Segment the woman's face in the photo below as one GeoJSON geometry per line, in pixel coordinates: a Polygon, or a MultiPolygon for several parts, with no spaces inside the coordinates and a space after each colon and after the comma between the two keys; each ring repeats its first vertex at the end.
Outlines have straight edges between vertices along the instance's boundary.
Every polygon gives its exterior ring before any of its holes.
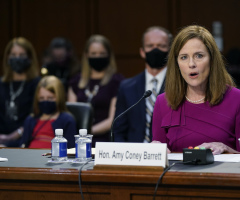
{"type": "Polygon", "coordinates": [[[39,102],[44,101],[56,101],[56,95],[53,93],[49,91],[43,87],[41,87],[39,91],[38,100],[39,102]]]}
{"type": "Polygon", "coordinates": [[[106,57],[108,56],[108,53],[104,46],[100,43],[99,42],[96,42],[92,43],[89,47],[87,57],[91,58],[106,57]]]}
{"type": "Polygon", "coordinates": [[[8,58],[8,63],[11,67],[12,70],[17,73],[20,74],[24,73],[31,65],[31,62],[29,58],[28,57],[26,50],[22,47],[16,44],[11,48],[8,58]]]}
{"type": "Polygon", "coordinates": [[[9,55],[9,58],[27,58],[28,56],[26,50],[22,47],[16,44],[11,48],[9,55]]]}
{"type": "Polygon", "coordinates": [[[200,90],[205,92],[207,82],[210,71],[210,56],[208,52],[206,47],[202,41],[196,38],[194,38],[187,41],[187,42],[182,48],[179,53],[177,60],[182,76],[187,83],[189,88],[200,90]]]}

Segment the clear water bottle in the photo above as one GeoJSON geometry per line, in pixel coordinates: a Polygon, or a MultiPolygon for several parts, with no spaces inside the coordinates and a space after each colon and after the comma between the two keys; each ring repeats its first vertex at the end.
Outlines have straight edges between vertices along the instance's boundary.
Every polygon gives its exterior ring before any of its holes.
{"type": "Polygon", "coordinates": [[[79,137],[76,141],[76,146],[75,144],[76,150],[76,157],[75,161],[80,162],[85,162],[89,160],[91,160],[91,149],[92,141],[87,134],[87,129],[80,129],[79,132],[79,137]]]}
{"type": "Polygon", "coordinates": [[[90,140],[90,144],[88,144],[87,151],[87,155],[86,153],[87,157],[86,155],[87,159],[88,160],[92,160],[92,147],[91,149],[92,145],[92,139],[93,135],[87,134],[87,138],[90,140]]]}
{"type": "Polygon", "coordinates": [[[77,150],[77,140],[79,139],[80,135],[78,134],[79,135],[74,135],[75,141],[75,150],[77,150]]]}
{"type": "Polygon", "coordinates": [[[52,144],[52,160],[55,161],[67,161],[67,141],[63,136],[63,129],[55,129],[55,136],[52,140],[51,142],[52,144]]]}

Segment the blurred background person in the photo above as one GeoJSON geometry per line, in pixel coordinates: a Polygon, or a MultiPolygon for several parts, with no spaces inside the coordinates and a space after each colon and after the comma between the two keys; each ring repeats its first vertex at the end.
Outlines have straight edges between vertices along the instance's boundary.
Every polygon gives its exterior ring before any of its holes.
{"type": "Polygon", "coordinates": [[[233,78],[238,88],[240,88],[240,49],[236,47],[231,49],[227,52],[226,56],[227,64],[227,69],[230,74],[233,78]]]}
{"type": "Polygon", "coordinates": [[[193,147],[197,146],[212,149],[213,154],[220,154],[225,152],[232,153],[238,153],[240,149],[238,138],[240,138],[240,90],[234,87],[234,83],[227,71],[220,52],[212,35],[208,30],[200,26],[189,26],[181,30],[174,40],[168,57],[165,93],[158,96],[154,109],[153,116],[153,140],[166,143],[170,151],[175,152],[182,152],[183,148],[193,147]]]}
{"type": "Polygon", "coordinates": [[[94,111],[94,117],[93,124],[91,132],[93,135],[93,148],[96,141],[110,141],[110,132],[111,124],[113,120],[115,111],[116,98],[118,89],[120,83],[123,79],[122,75],[116,73],[117,69],[116,63],[113,52],[112,48],[108,39],[101,35],[92,35],[86,43],[84,51],[82,57],[82,72],[71,79],[70,84],[68,95],[68,101],[73,102],[88,102],[92,104],[94,111]]]}
{"type": "Polygon", "coordinates": [[[65,96],[64,87],[61,81],[57,77],[53,76],[46,76],[41,79],[38,85],[35,92],[33,108],[33,113],[25,120],[24,125],[24,130],[20,146],[24,147],[33,148],[51,148],[51,141],[55,136],[55,129],[63,129],[63,135],[68,141],[67,147],[71,148],[75,147],[75,142],[74,135],[77,134],[76,123],[74,119],[71,114],[67,112],[65,101],[66,97],[65,96]]]}
{"type": "Polygon", "coordinates": [[[35,51],[31,43],[26,39],[22,37],[18,37],[11,40],[7,45],[4,52],[3,65],[4,74],[0,81],[0,144],[12,146],[18,146],[18,140],[21,136],[23,131],[22,127],[25,119],[31,112],[34,93],[36,87],[40,79],[39,76],[39,67],[38,62],[35,51]]]}
{"type": "Polygon", "coordinates": [[[71,43],[68,39],[61,37],[55,37],[51,42],[48,48],[44,52],[43,65],[41,72],[42,75],[53,75],[57,77],[61,80],[64,85],[65,90],[67,93],[68,83],[69,79],[78,72],[80,71],[80,65],[78,60],[75,54],[74,53],[73,47],[71,43]]]}
{"type": "Polygon", "coordinates": [[[132,109],[123,117],[117,120],[115,124],[114,135],[114,140],[117,142],[151,142],[152,134],[151,130],[152,114],[155,101],[157,95],[163,93],[165,88],[165,79],[167,68],[167,57],[169,49],[171,44],[172,36],[170,32],[166,29],[162,27],[158,26],[153,26],[148,28],[147,28],[142,37],[142,46],[140,49],[140,53],[141,57],[145,60],[145,70],[139,74],[131,78],[122,81],[120,85],[117,99],[116,114],[115,116],[117,116],[126,110],[131,106],[137,102],[143,95],[146,90],[150,90],[154,93],[144,101],[142,101],[132,109]]]}

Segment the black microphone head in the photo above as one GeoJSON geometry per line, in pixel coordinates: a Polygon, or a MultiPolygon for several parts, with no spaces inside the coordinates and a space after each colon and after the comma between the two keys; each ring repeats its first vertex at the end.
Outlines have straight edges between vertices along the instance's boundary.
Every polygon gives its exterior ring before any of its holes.
{"type": "Polygon", "coordinates": [[[151,90],[147,90],[146,92],[145,90],[144,97],[145,98],[149,97],[152,93],[152,91],[151,90]]]}

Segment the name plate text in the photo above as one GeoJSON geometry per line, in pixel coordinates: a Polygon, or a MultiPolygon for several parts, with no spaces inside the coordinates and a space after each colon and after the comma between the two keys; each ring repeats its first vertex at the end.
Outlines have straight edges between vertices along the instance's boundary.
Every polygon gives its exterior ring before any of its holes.
{"type": "Polygon", "coordinates": [[[105,142],[97,142],[96,144],[95,155],[95,165],[123,165],[150,166],[160,166],[165,168],[168,164],[167,159],[167,145],[164,143],[127,143],[105,142]]]}

